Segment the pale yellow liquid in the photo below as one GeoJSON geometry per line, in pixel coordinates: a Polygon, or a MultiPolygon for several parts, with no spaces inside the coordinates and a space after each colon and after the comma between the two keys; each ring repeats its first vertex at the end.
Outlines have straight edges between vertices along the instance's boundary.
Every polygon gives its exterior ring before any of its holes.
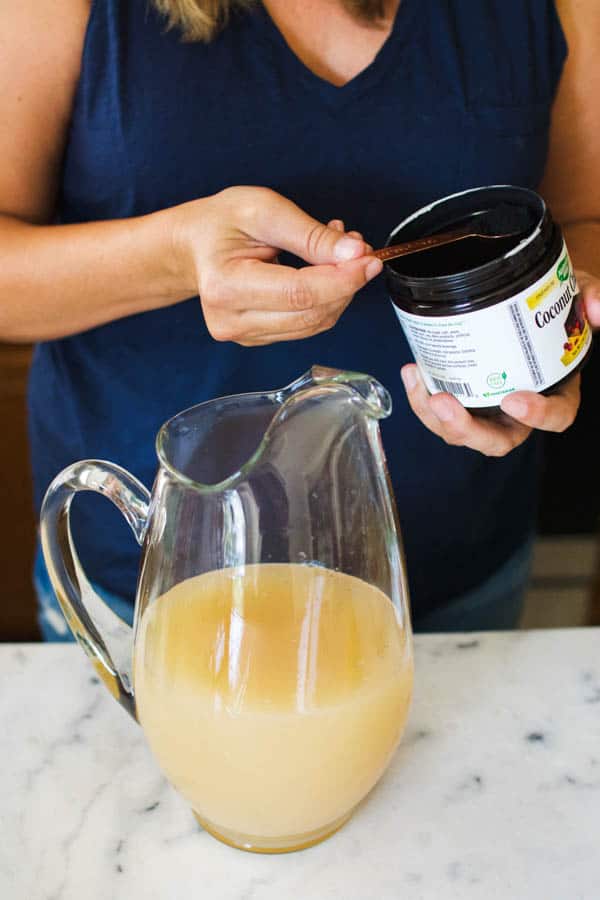
{"type": "Polygon", "coordinates": [[[256,849],[287,849],[320,839],[340,825],[381,776],[398,742],[407,716],[412,687],[412,658],[410,637],[399,626],[393,605],[381,591],[353,577],[310,565],[265,564],[208,573],[179,583],[147,608],[140,621],[135,654],[135,689],[139,719],[161,768],[209,829],[231,843],[256,849]]]}

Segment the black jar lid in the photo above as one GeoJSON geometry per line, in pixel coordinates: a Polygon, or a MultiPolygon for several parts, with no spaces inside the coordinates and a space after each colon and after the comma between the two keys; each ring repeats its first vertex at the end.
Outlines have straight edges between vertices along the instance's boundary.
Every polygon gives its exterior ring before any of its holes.
{"type": "Polygon", "coordinates": [[[433,316],[453,314],[491,305],[517,293],[542,276],[560,252],[562,237],[544,201],[534,190],[509,185],[495,185],[466,190],[443,198],[413,213],[399,224],[388,238],[387,245],[420,238],[463,226],[475,215],[508,204],[519,208],[521,217],[530,223],[522,236],[497,239],[467,238],[455,243],[399,258],[385,264],[386,282],[392,301],[403,310],[420,315],[433,316]]]}

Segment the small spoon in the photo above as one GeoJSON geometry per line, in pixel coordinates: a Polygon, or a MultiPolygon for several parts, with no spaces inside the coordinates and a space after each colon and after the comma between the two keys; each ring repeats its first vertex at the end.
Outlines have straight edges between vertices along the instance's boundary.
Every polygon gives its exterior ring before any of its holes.
{"type": "Polygon", "coordinates": [[[371,255],[385,261],[462,240],[469,237],[489,239],[497,239],[513,237],[524,235],[531,227],[531,220],[526,210],[507,204],[501,204],[493,210],[488,210],[474,214],[465,226],[426,237],[392,245],[373,251],[371,255]]]}

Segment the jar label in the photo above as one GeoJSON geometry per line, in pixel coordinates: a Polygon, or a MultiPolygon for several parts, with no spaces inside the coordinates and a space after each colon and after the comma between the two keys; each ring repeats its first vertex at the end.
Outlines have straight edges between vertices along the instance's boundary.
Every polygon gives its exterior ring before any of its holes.
{"type": "Polygon", "coordinates": [[[414,356],[430,393],[449,392],[466,406],[483,408],[499,405],[503,396],[518,390],[545,391],[569,374],[584,358],[591,344],[591,333],[565,243],[557,260],[542,277],[522,292],[483,309],[449,316],[418,316],[394,307],[414,356]]]}

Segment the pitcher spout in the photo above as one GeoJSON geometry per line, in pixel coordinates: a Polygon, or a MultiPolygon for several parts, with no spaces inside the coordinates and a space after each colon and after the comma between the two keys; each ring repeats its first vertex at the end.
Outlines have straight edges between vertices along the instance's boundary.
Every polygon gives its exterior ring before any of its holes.
{"type": "Polygon", "coordinates": [[[343,386],[352,390],[356,397],[357,401],[363,404],[365,413],[378,420],[388,417],[392,411],[392,401],[389,392],[373,377],[367,374],[350,371],[345,371],[318,365],[314,365],[311,369],[281,392],[283,396],[287,397],[306,389],[311,386],[343,386]]]}
{"type": "Polygon", "coordinates": [[[389,393],[375,378],[366,374],[344,371],[315,365],[302,376],[283,389],[267,393],[251,393],[220,398],[198,405],[178,414],[161,428],[157,438],[157,452],[162,468],[178,482],[202,492],[217,492],[234,488],[253,470],[271,446],[274,435],[284,428],[290,429],[290,420],[302,416],[304,430],[310,431],[315,446],[334,439],[336,430],[342,432],[351,412],[358,421],[379,420],[390,415],[392,403],[389,393]]]}

